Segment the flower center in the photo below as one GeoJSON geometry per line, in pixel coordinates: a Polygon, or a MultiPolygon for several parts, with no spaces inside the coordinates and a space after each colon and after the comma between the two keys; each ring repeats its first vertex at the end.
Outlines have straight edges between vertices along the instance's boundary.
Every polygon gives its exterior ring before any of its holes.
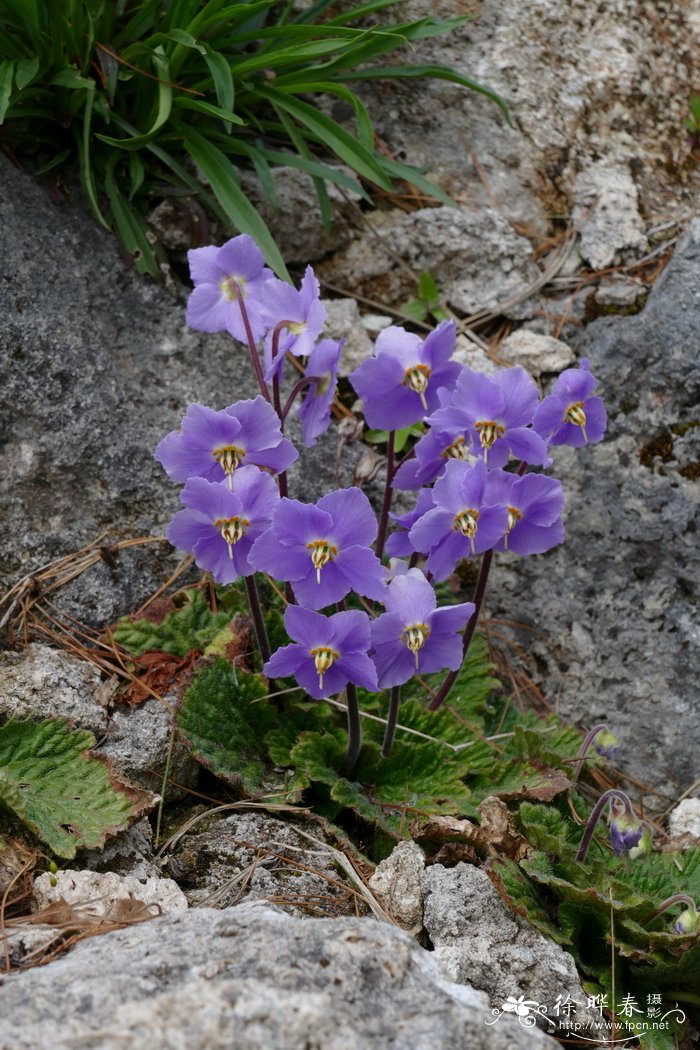
{"type": "Polygon", "coordinates": [[[580,427],[585,427],[587,420],[583,402],[577,402],[569,405],[564,415],[565,421],[580,427]]]}
{"type": "Polygon", "coordinates": [[[505,432],[505,428],[503,425],[491,420],[484,421],[476,421],[474,426],[478,433],[480,438],[481,445],[484,451],[484,461],[486,462],[488,451],[494,444],[505,432]]]}
{"type": "Polygon", "coordinates": [[[471,553],[475,554],[474,540],[478,527],[479,510],[472,508],[468,508],[455,515],[452,528],[456,531],[459,531],[470,540],[471,553]]]}
{"type": "Polygon", "coordinates": [[[224,296],[228,301],[233,301],[237,299],[237,289],[243,299],[247,298],[246,283],[245,279],[235,274],[230,274],[220,281],[219,285],[220,289],[224,296]]]}
{"type": "Polygon", "coordinates": [[[509,505],[507,508],[508,514],[507,527],[504,539],[504,548],[508,550],[508,535],[517,522],[522,519],[523,515],[517,508],[509,505]]]}
{"type": "Polygon", "coordinates": [[[402,639],[406,645],[415,655],[415,662],[416,670],[418,667],[419,651],[424,645],[430,633],[429,627],[422,623],[408,625],[403,633],[402,639]]]}
{"type": "Polygon", "coordinates": [[[319,646],[311,649],[310,653],[314,658],[315,668],[319,678],[319,688],[323,689],[323,678],[325,673],[340,656],[338,652],[326,646],[319,646]]]}
{"type": "Polygon", "coordinates": [[[441,458],[452,458],[465,461],[468,457],[468,452],[464,435],[460,435],[455,441],[444,449],[441,454],[441,458]]]}
{"type": "Polygon", "coordinates": [[[298,336],[303,333],[307,326],[305,322],[290,322],[287,326],[289,332],[293,335],[298,336]]]}
{"type": "Polygon", "coordinates": [[[431,373],[431,369],[427,366],[422,364],[417,364],[407,369],[403,380],[402,385],[406,386],[418,393],[424,410],[428,411],[428,407],[425,395],[431,373]]]}
{"type": "Polygon", "coordinates": [[[221,535],[227,544],[229,558],[232,559],[233,555],[232,548],[243,536],[246,528],[251,523],[246,519],[235,516],[230,518],[219,518],[214,521],[215,527],[219,529],[221,535]]]}
{"type": "Polygon", "coordinates": [[[322,396],[326,394],[331,384],[332,377],[330,372],[319,377],[316,386],[315,396],[318,397],[322,396]]]}
{"type": "Polygon", "coordinates": [[[229,490],[232,490],[232,475],[246,454],[245,450],[238,446],[232,445],[226,445],[212,450],[212,454],[222,468],[227,477],[229,490]]]}
{"type": "Polygon", "coordinates": [[[332,544],[327,540],[315,540],[307,544],[307,548],[311,553],[311,559],[317,575],[317,583],[321,583],[321,569],[338,554],[338,550],[336,546],[332,544]]]}

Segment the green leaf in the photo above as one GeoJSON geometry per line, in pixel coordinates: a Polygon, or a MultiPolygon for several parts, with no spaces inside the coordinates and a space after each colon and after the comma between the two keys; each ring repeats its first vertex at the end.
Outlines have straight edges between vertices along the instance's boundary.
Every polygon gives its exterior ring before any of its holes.
{"type": "Polygon", "coordinates": [[[544,902],[531,881],[516,862],[507,858],[498,858],[492,861],[487,873],[501,896],[517,914],[524,918],[544,934],[562,945],[571,945],[571,938],[552,921],[544,902]]]}
{"type": "Polygon", "coordinates": [[[0,801],[10,808],[29,829],[46,843],[56,855],[69,859],[75,856],[77,849],[102,847],[106,838],[125,828],[143,812],[146,796],[120,781],[104,762],[88,753],[95,743],[95,737],[88,731],[70,729],[64,721],[27,722],[10,722],[0,728],[0,801]]]}
{"type": "Polygon", "coordinates": [[[174,107],[178,109],[187,109],[220,119],[230,125],[234,124],[242,126],[246,123],[240,117],[231,111],[201,100],[192,98],[185,96],[181,96],[174,102],[174,107]]]}
{"type": "Polygon", "coordinates": [[[344,79],[349,80],[419,78],[433,78],[447,81],[466,88],[489,98],[500,108],[509,124],[511,123],[507,104],[496,92],[445,66],[432,65],[377,67],[348,73],[344,79]]]}
{"type": "Polygon", "coordinates": [[[229,63],[223,55],[206,48],[205,55],[205,60],[212,78],[219,107],[226,111],[233,111],[235,96],[234,83],[229,63]]]}
{"type": "Polygon", "coordinates": [[[303,785],[276,770],[269,758],[264,739],[279,720],[279,715],[271,701],[267,699],[267,686],[262,676],[238,673],[237,678],[229,661],[217,658],[201,665],[184,695],[177,721],[179,729],[197,760],[249,798],[274,795],[281,796],[289,801],[295,801],[303,785]]]}
{"type": "Polygon", "coordinates": [[[15,61],[5,60],[0,63],[0,125],[4,122],[5,116],[9,107],[11,91],[14,77],[15,67],[15,61]]]}
{"type": "MultiPolygon", "coordinates": [[[[121,619],[114,631],[115,640],[128,651],[137,656],[152,650],[163,651],[182,657],[194,649],[204,650],[232,618],[232,608],[213,613],[201,590],[189,589],[185,593],[182,607],[168,614],[159,624],[143,619],[134,622],[127,617],[121,619]]],[[[239,609],[244,607],[241,595],[239,609]]]]}
{"type": "Polygon", "coordinates": [[[121,139],[101,134],[96,136],[102,141],[119,149],[128,150],[138,150],[148,143],[165,124],[170,117],[172,106],[172,88],[170,82],[170,70],[168,60],[162,47],[158,46],[152,52],[152,62],[158,78],[157,89],[157,103],[153,120],[151,126],[145,133],[136,135],[128,139],[121,139]]]}
{"type": "Polygon", "coordinates": [[[425,301],[428,305],[432,305],[437,302],[439,294],[437,285],[433,277],[427,271],[423,271],[420,276],[418,286],[418,292],[421,299],[425,301]]]}
{"type": "Polygon", "coordinates": [[[418,321],[424,322],[427,318],[429,313],[428,308],[422,299],[413,299],[402,305],[401,312],[418,321]]]}
{"type": "Polygon", "coordinates": [[[94,91],[95,87],[95,81],[91,78],[86,78],[81,75],[80,70],[73,68],[68,68],[57,72],[50,81],[50,85],[54,86],[67,88],[73,90],[81,90],[94,91]]]}
{"type": "Polygon", "coordinates": [[[157,279],[160,273],[157,261],[151,245],[146,235],[145,222],[123,195],[118,187],[114,173],[117,157],[111,157],[106,171],[105,180],[105,189],[110,203],[112,216],[121,241],[126,251],[132,255],[136,269],[142,273],[149,273],[157,279]]]}
{"type": "Polygon", "coordinates": [[[289,275],[282,257],[266,224],[235,181],[231,163],[223,152],[194,130],[183,126],[180,130],[188,153],[201,170],[211,187],[213,192],[231,221],[240,232],[247,233],[256,241],[268,263],[282,279],[290,280],[289,275]]]}
{"type": "Polygon", "coordinates": [[[18,90],[22,90],[31,83],[39,70],[40,62],[40,58],[37,54],[31,57],[19,60],[16,65],[16,73],[15,80],[18,90]]]}

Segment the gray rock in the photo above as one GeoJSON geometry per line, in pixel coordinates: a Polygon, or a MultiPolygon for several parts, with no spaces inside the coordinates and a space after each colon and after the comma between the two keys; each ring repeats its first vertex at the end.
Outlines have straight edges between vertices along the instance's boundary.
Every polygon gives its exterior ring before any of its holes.
{"type": "Polygon", "coordinates": [[[626,307],[633,306],[641,297],[647,293],[647,286],[640,280],[633,278],[628,278],[621,275],[614,275],[609,279],[601,282],[595,293],[595,302],[602,306],[626,307]]]}
{"type": "MultiPolygon", "coordinates": [[[[326,182],[326,187],[331,204],[332,219],[330,227],[325,226],[311,176],[295,168],[282,166],[272,170],[276,196],[276,208],[265,195],[254,175],[244,175],[243,181],[246,191],[267,223],[274,237],[282,247],[286,262],[306,265],[347,244],[351,241],[353,221],[358,222],[352,204],[360,199],[359,194],[326,182]]],[[[352,177],[352,172],[344,168],[336,169],[352,177]]]]}
{"type": "Polygon", "coordinates": [[[140,880],[161,875],[160,869],[154,862],[153,830],[148,819],[144,818],[106,842],[102,849],[80,851],[79,858],[84,867],[97,872],[107,871],[130,876],[140,880]]]}
{"type": "Polygon", "coordinates": [[[395,211],[374,213],[371,222],[373,229],[361,233],[347,249],[319,266],[320,275],[333,283],[372,298],[394,304],[415,297],[415,285],[410,276],[410,269],[418,276],[425,269],[435,278],[441,295],[454,307],[467,313],[496,306],[521,293],[539,276],[530,243],[516,232],[493,208],[486,206],[474,211],[445,207],[425,208],[409,214],[395,211]],[[409,273],[397,260],[409,265],[409,273]]]}
{"type": "Polygon", "coordinates": [[[191,905],[226,908],[246,898],[274,903],[290,914],[324,916],[354,915],[367,912],[367,908],[354,891],[354,887],[337,869],[333,853],[324,847],[325,837],[319,826],[311,822],[296,825],[260,812],[237,811],[225,816],[216,815],[204,817],[179,839],[167,855],[166,870],[182,886],[191,905]],[[301,832],[311,835],[317,841],[312,841],[301,832]]]}
{"type": "Polygon", "coordinates": [[[422,849],[414,841],[408,840],[399,843],[385,860],[380,862],[369,881],[370,888],[381,898],[395,922],[412,936],[419,936],[423,927],[423,898],[421,878],[425,869],[425,856],[422,849]]]}
{"type": "MultiPolygon", "coordinates": [[[[108,706],[112,691],[108,683],[102,683],[99,669],[87,661],[83,661],[68,653],[35,643],[24,654],[0,653],[0,723],[10,718],[68,719],[74,727],[91,730],[97,740],[95,751],[111,759],[117,772],[136,783],[156,792],[160,791],[172,733],[172,714],[164,705],[152,698],[131,709],[119,707],[110,712],[108,706]]],[[[197,765],[182,744],[176,740],[172,752],[170,777],[179,784],[189,787],[197,777],[197,765]]]]}
{"type": "Polygon", "coordinates": [[[463,334],[458,334],[455,349],[453,356],[458,362],[486,375],[492,375],[500,371],[501,367],[477,344],[463,334]]]}
{"type": "Polygon", "coordinates": [[[583,258],[596,270],[610,266],[624,252],[642,253],[648,246],[644,231],[644,224],[639,213],[637,189],[627,169],[601,161],[592,165],[576,177],[574,188],[574,205],[572,217],[580,236],[580,248],[583,258]]]}
{"type": "Polygon", "coordinates": [[[65,868],[53,875],[48,872],[43,873],[34,880],[32,907],[34,911],[39,911],[62,900],[87,916],[107,916],[112,912],[116,901],[137,900],[151,907],[155,915],[157,907],[163,913],[185,910],[188,906],[187,899],[175,882],[168,878],[150,877],[144,880],[109,872],[99,873],[88,870],[76,870],[65,868]]]}
{"type": "Polygon", "coordinates": [[[680,802],[669,815],[669,833],[672,837],[688,835],[700,841],[700,798],[687,798],[680,802]]]}
{"type": "Polygon", "coordinates": [[[362,321],[357,301],[353,299],[343,298],[326,300],[327,319],[325,334],[330,338],[338,340],[343,338],[344,344],[340,367],[340,374],[346,376],[373,352],[373,344],[362,321]]]}
{"type": "Polygon", "coordinates": [[[554,1007],[558,997],[576,1002],[575,1020],[586,1027],[596,1020],[587,1005],[587,997],[581,986],[573,958],[559,946],[514,914],[503,902],[484,870],[461,862],[449,869],[437,864],[427,867],[421,879],[425,899],[424,924],[433,946],[440,971],[447,980],[470,984],[488,994],[492,1007],[500,1009],[509,997],[523,997],[546,1007],[551,1022],[541,1017],[539,1021],[551,1034],[560,1026],[554,1007]]]}
{"type": "Polygon", "coordinates": [[[700,431],[697,406],[700,401],[700,221],[696,221],[653,290],[643,311],[635,316],[598,319],[576,338],[576,353],[589,358],[610,414],[609,432],[603,443],[581,450],[555,449],[552,473],[565,481],[567,543],[541,557],[498,560],[488,601],[490,610],[536,629],[519,632],[518,641],[534,654],[547,692],[564,717],[591,725],[605,720],[620,738],[619,766],[672,799],[679,795],[678,781],[687,786],[697,778],[697,710],[700,676],[700,632],[696,615],[700,569],[697,535],[700,504],[700,431]]]}
{"type": "MultiPolygon", "coordinates": [[[[67,555],[107,531],[111,540],[163,535],[167,521],[178,506],[178,491],[152,457],[158,440],[177,426],[192,399],[217,407],[257,394],[243,350],[225,336],[200,335],[184,327],[184,292],[175,297],[125,267],[114,240],[72,203],[54,204],[38,184],[15,169],[4,156],[0,158],[0,225],[4,232],[0,249],[0,358],[4,363],[0,397],[0,594],[17,579],[53,559],[67,555]]],[[[111,565],[99,557],[89,570],[51,595],[53,601],[80,621],[99,627],[136,608],[171,574],[179,558],[168,546],[152,543],[123,550],[111,565]]]]}
{"type": "Polygon", "coordinates": [[[190,910],[87,940],[47,966],[24,973],[0,977],[3,1001],[0,1047],[29,1050],[45,1046],[74,1050],[79,1046],[99,1046],[101,1050],[122,1050],[129,1046],[154,1050],[308,1050],[542,1050],[557,1045],[535,1029],[523,1029],[512,1016],[502,1016],[492,1028],[484,1024],[492,1018],[481,994],[447,982],[438,975],[435,959],[394,926],[355,919],[299,920],[262,906],[246,904],[220,913],[209,909],[190,910]]]}
{"type": "Polygon", "coordinates": [[[498,346],[497,357],[506,365],[520,365],[537,377],[544,373],[559,373],[574,363],[574,353],[567,344],[558,339],[522,328],[508,335],[498,346]]]}

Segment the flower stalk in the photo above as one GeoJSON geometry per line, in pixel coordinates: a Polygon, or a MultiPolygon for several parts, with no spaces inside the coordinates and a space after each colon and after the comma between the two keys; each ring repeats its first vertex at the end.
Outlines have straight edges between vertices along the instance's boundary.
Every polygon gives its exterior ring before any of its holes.
{"type": "Polygon", "coordinates": [[[381,752],[382,758],[388,758],[394,741],[398,719],[400,703],[400,684],[391,688],[388,716],[381,752]]]}
{"type": "Polygon", "coordinates": [[[271,400],[270,393],[264,375],[249,317],[245,304],[243,295],[239,286],[236,282],[232,282],[232,289],[236,298],[244,325],[253,368],[262,394],[269,403],[271,400]]]}
{"type": "Polygon", "coordinates": [[[255,631],[258,644],[259,650],[263,663],[266,663],[270,658],[271,652],[263,617],[254,575],[249,575],[244,577],[249,608],[255,631]]]}
{"type": "Polygon", "coordinates": [[[395,467],[395,431],[391,430],[389,434],[387,455],[386,480],[378,534],[376,544],[376,555],[380,560],[383,554],[388,525],[388,517],[391,506],[393,490],[392,486],[395,467]]]}
{"type": "MultiPolygon", "coordinates": [[[[596,826],[607,804],[610,803],[613,814],[613,828],[616,822],[621,832],[621,839],[623,846],[628,846],[624,833],[632,828],[636,832],[635,824],[639,826],[638,842],[643,830],[641,824],[635,817],[630,799],[625,793],[616,789],[611,789],[602,794],[596,804],[587,823],[579,849],[576,855],[576,861],[584,863],[596,826]]],[[[630,841],[629,846],[637,844],[630,841]]]]}

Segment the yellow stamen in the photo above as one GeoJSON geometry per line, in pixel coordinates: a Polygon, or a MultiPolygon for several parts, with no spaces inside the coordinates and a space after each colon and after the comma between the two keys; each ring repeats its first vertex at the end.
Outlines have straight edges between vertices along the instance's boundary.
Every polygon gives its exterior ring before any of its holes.
{"type": "Polygon", "coordinates": [[[238,446],[232,445],[226,445],[212,450],[212,454],[222,468],[227,478],[229,490],[232,491],[233,486],[232,481],[232,475],[246,454],[245,450],[238,446]]]}
{"type": "Polygon", "coordinates": [[[250,523],[247,519],[235,516],[227,519],[222,518],[216,519],[214,523],[216,528],[218,528],[222,537],[227,542],[229,559],[233,558],[232,546],[241,539],[250,523]]]}
{"type": "Polygon", "coordinates": [[[228,301],[233,301],[237,299],[236,288],[237,287],[243,299],[247,298],[246,283],[245,279],[235,274],[230,274],[219,282],[220,290],[228,301]]]}
{"type": "Polygon", "coordinates": [[[419,651],[424,645],[430,633],[429,627],[422,623],[417,623],[407,627],[403,633],[402,638],[407,647],[414,653],[416,670],[418,669],[419,655],[419,651]]]}
{"type": "Polygon", "coordinates": [[[508,551],[508,535],[517,522],[522,519],[522,513],[516,508],[509,505],[507,508],[508,512],[507,527],[506,533],[504,539],[504,549],[508,551]]]}
{"type": "Polygon", "coordinates": [[[316,540],[307,544],[307,549],[311,550],[311,559],[317,575],[317,583],[320,584],[321,580],[321,569],[338,554],[338,550],[336,546],[332,544],[327,540],[316,540]]]}
{"type": "Polygon", "coordinates": [[[505,427],[497,422],[490,420],[484,421],[476,421],[474,425],[479,435],[482,448],[484,449],[484,462],[487,462],[488,451],[493,445],[505,432],[505,427]]]}
{"type": "Polygon", "coordinates": [[[338,652],[326,646],[320,646],[311,650],[310,653],[314,658],[316,671],[319,677],[319,688],[323,690],[323,678],[325,673],[340,656],[338,652]]]}
{"type": "Polygon", "coordinates": [[[582,431],[585,440],[588,441],[586,430],[587,419],[584,407],[584,402],[580,401],[569,405],[564,415],[564,421],[580,427],[582,431]]]}
{"type": "Polygon", "coordinates": [[[427,366],[422,364],[417,364],[406,370],[402,384],[408,387],[418,393],[424,410],[428,412],[428,407],[425,395],[431,373],[431,369],[427,366]]]}
{"type": "Polygon", "coordinates": [[[454,531],[461,531],[463,535],[469,539],[472,554],[475,553],[474,537],[478,528],[479,510],[472,508],[468,508],[459,513],[454,517],[453,526],[454,531]]]}
{"type": "Polygon", "coordinates": [[[465,461],[468,457],[468,450],[464,435],[460,435],[455,441],[442,451],[441,458],[452,458],[465,461]]]}

